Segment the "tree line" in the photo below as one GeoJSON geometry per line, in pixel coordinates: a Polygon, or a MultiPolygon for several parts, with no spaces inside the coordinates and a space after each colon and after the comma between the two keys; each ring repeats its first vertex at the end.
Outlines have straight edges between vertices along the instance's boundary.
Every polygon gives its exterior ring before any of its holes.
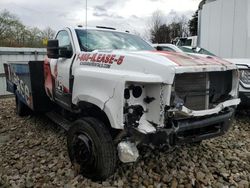
{"type": "Polygon", "coordinates": [[[190,20],[184,15],[178,15],[176,14],[170,23],[166,23],[166,21],[164,18],[164,14],[160,11],[155,11],[152,15],[150,20],[149,21],[149,25],[150,39],[152,43],[173,43],[179,37],[184,37],[193,36],[197,35],[198,25],[198,11],[195,12],[190,20]]]}
{"type": "MultiPolygon", "coordinates": [[[[17,16],[13,14],[6,10],[0,11],[0,46],[11,47],[45,47],[44,41],[53,38],[55,34],[55,31],[49,27],[42,30],[36,27],[30,27],[26,26],[21,22],[17,16]]],[[[170,23],[166,23],[163,13],[159,11],[155,11],[152,15],[148,23],[146,32],[149,33],[149,37],[152,43],[171,43],[178,37],[184,37],[197,35],[198,19],[198,11],[196,11],[190,20],[184,15],[178,16],[177,13],[170,23]]]]}
{"type": "Polygon", "coordinates": [[[55,31],[49,27],[46,28],[42,30],[36,27],[30,27],[26,26],[21,22],[17,16],[13,14],[6,10],[4,10],[0,12],[0,46],[9,47],[43,47],[45,46],[44,41],[48,40],[46,39],[51,39],[55,35],[55,31]]]}

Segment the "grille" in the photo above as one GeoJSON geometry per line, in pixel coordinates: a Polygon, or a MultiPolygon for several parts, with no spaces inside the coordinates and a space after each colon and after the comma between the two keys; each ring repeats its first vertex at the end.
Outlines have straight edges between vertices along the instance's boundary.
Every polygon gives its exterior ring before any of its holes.
{"type": "Polygon", "coordinates": [[[226,100],[230,97],[229,94],[232,88],[232,71],[224,71],[226,72],[221,72],[199,73],[187,73],[176,75],[175,82],[175,91],[176,95],[184,101],[184,105],[188,108],[194,110],[201,110],[208,109],[212,108],[219,103],[226,100]]]}
{"type": "Polygon", "coordinates": [[[248,84],[250,84],[250,71],[248,70],[241,70],[240,73],[240,79],[243,83],[248,84]]]}

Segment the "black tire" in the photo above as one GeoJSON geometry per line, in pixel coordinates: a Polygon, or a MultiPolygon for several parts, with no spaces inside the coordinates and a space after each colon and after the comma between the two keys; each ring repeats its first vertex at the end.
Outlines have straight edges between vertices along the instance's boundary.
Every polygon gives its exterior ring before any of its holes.
{"type": "Polygon", "coordinates": [[[16,114],[22,117],[25,116],[31,115],[30,114],[30,110],[27,105],[22,102],[18,97],[19,96],[15,95],[16,107],[16,114]]]}
{"type": "Polygon", "coordinates": [[[75,121],[69,131],[68,130],[67,144],[69,156],[72,163],[76,172],[82,174],[86,177],[91,179],[95,181],[102,180],[106,179],[113,174],[115,169],[116,163],[116,149],[111,136],[108,130],[103,123],[98,120],[94,118],[88,117],[75,121]]]}
{"type": "Polygon", "coordinates": [[[192,142],[191,145],[196,146],[198,146],[202,144],[202,141],[194,141],[196,142],[192,142]]]}

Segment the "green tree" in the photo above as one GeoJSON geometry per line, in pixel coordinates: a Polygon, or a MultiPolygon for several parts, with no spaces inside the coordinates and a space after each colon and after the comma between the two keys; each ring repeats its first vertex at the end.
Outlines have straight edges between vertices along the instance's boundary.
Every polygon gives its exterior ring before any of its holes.
{"type": "Polygon", "coordinates": [[[158,36],[160,27],[163,25],[163,15],[161,11],[155,11],[152,15],[148,24],[148,26],[150,34],[150,38],[153,43],[159,43],[160,41],[159,42],[159,38],[158,36]]]}
{"type": "Polygon", "coordinates": [[[160,26],[158,30],[156,30],[153,34],[152,32],[151,39],[154,44],[155,43],[169,43],[171,42],[170,33],[170,27],[165,24],[164,24],[160,26]]]}
{"type": "Polygon", "coordinates": [[[171,22],[173,23],[169,24],[170,30],[170,36],[171,40],[175,39],[177,37],[181,37],[182,35],[182,26],[180,22],[171,22]]]}
{"type": "Polygon", "coordinates": [[[36,27],[30,28],[26,26],[20,21],[18,17],[6,10],[4,10],[0,12],[0,46],[13,47],[44,47],[43,42],[42,44],[43,39],[51,39],[55,35],[55,31],[49,27],[48,27],[43,30],[40,29],[36,27]]]}
{"type": "Polygon", "coordinates": [[[189,31],[191,36],[195,36],[198,35],[198,10],[197,10],[189,21],[189,25],[188,23],[189,27],[189,31]]]}
{"type": "Polygon", "coordinates": [[[13,34],[18,30],[16,29],[23,26],[22,24],[17,17],[6,10],[2,10],[4,11],[0,12],[0,45],[3,46],[12,46],[15,42],[16,44],[15,37],[17,37],[13,34]]]}
{"type": "Polygon", "coordinates": [[[27,42],[27,46],[34,47],[42,47],[42,32],[39,28],[35,27],[31,28],[28,29],[27,42]]]}

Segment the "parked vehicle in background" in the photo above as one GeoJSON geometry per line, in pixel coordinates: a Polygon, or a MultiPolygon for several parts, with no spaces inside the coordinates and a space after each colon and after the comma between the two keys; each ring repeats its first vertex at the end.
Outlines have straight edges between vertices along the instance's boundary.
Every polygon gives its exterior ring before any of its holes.
{"type": "Polygon", "coordinates": [[[198,43],[198,36],[191,36],[189,37],[182,37],[177,40],[176,45],[177,46],[187,46],[196,47],[198,43]]]}
{"type": "Polygon", "coordinates": [[[159,51],[165,51],[174,52],[189,53],[202,54],[204,55],[215,56],[215,55],[203,48],[198,47],[184,46],[177,46],[172,44],[164,43],[162,44],[153,44],[152,46],[159,51]]]}
{"type": "Polygon", "coordinates": [[[48,41],[47,53],[48,57],[43,61],[28,61],[21,64],[17,62],[8,62],[5,66],[5,72],[7,80],[7,90],[15,94],[17,113],[22,116],[28,114],[31,110],[45,114],[68,131],[67,143],[69,155],[73,165],[77,171],[85,176],[94,180],[103,180],[113,174],[116,164],[117,155],[122,162],[136,162],[138,155],[137,144],[143,144],[173,147],[178,144],[190,142],[197,142],[225,134],[230,127],[235,109],[240,102],[238,98],[238,72],[236,66],[225,61],[200,57],[194,58],[184,54],[170,53],[156,51],[153,47],[137,36],[110,28],[101,27],[84,29],[80,27],[74,28],[69,27],[58,31],[55,40],[48,41]]]}
{"type": "Polygon", "coordinates": [[[228,61],[235,64],[238,67],[240,76],[239,75],[240,80],[239,89],[239,96],[241,100],[241,102],[239,106],[241,108],[250,108],[250,59],[225,59],[228,61]]]}

